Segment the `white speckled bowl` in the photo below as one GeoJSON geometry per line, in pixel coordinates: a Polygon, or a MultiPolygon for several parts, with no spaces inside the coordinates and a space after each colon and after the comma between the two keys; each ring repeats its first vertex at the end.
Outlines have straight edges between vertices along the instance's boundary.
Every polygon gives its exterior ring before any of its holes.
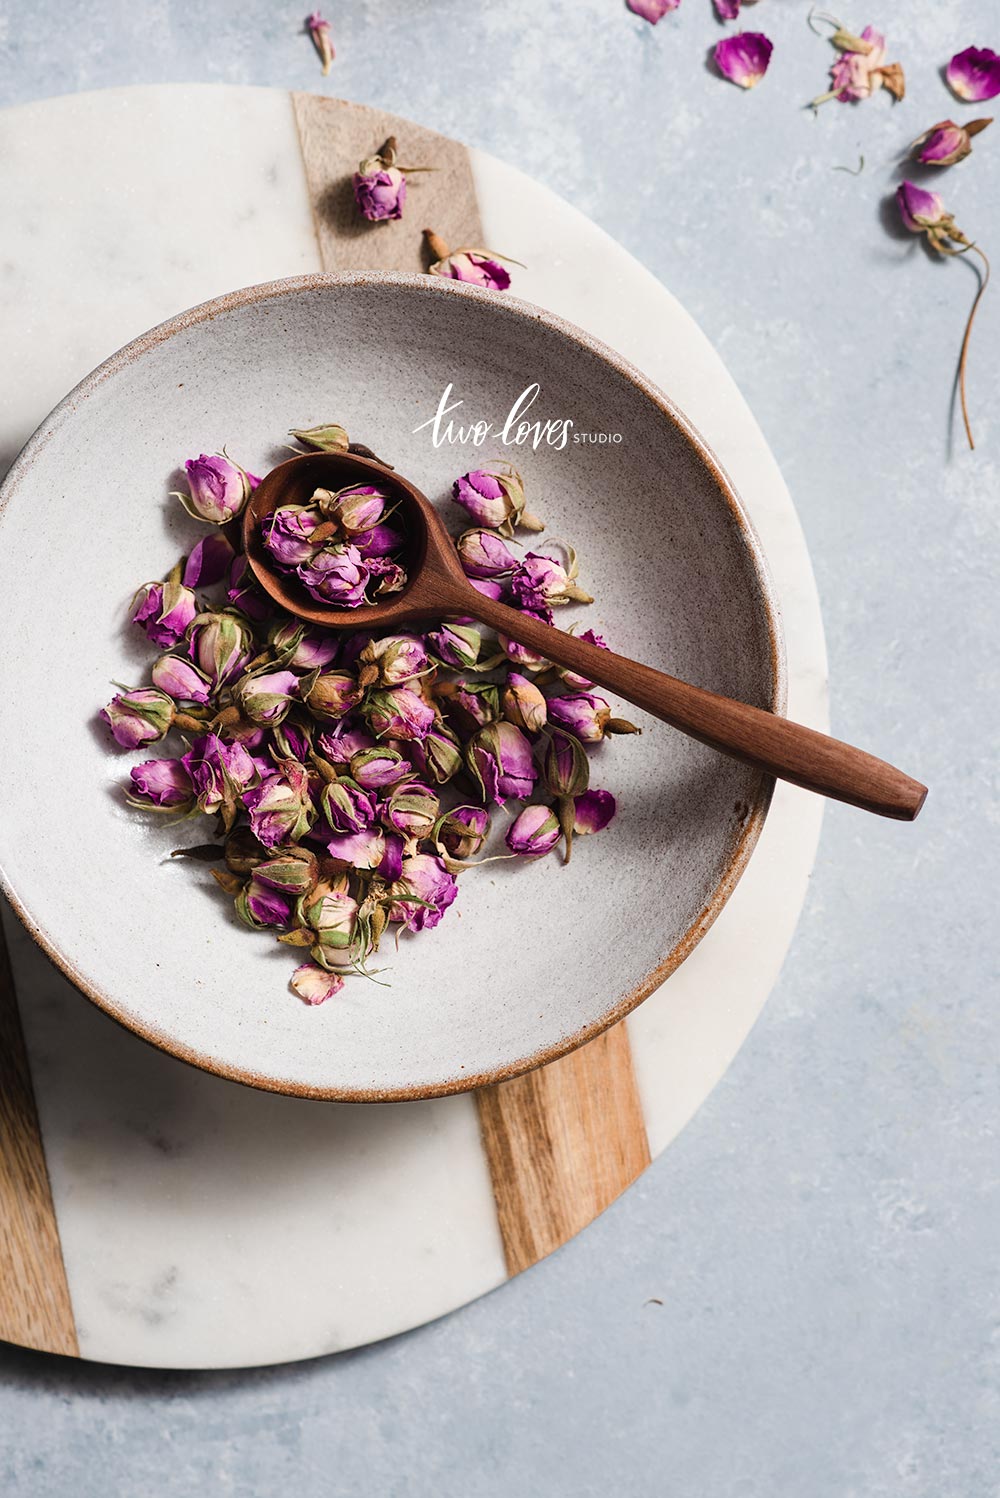
{"type": "Polygon", "coordinates": [[[287,429],[336,418],[442,503],[456,475],[491,458],[513,456],[551,533],[579,548],[582,580],[598,599],[585,616],[619,650],[707,687],[781,711],[785,692],[779,626],[757,541],[726,476],[678,411],[632,367],[576,329],[518,300],[425,276],[308,276],[238,292],[173,319],[122,350],[72,392],[32,437],[0,492],[0,586],[7,605],[7,636],[0,668],[0,735],[6,763],[0,794],[0,869],[5,890],[28,929],[87,996],[130,1029],[172,1053],[231,1078],[298,1095],[361,1100],[426,1097],[497,1081],[566,1052],[628,1013],[686,957],[726,902],[760,833],[772,785],[765,777],[633,712],[645,736],[608,741],[593,757],[591,781],[616,793],[620,813],[608,831],[580,843],[573,859],[491,864],[462,876],[458,900],[437,930],[380,953],[384,986],[351,979],[337,1000],[310,1010],[286,989],[295,953],[240,926],[204,866],[164,857],[174,845],[199,840],[197,823],[172,828],[124,805],[120,787],[131,762],[94,720],[116,680],[139,684],[154,653],[124,613],[137,584],[163,574],[202,531],[169,496],[181,458],[224,445],[253,471],[279,461],[287,429]],[[463,411],[498,423],[530,382],[541,385],[532,416],[573,419],[575,432],[620,432],[621,443],[532,450],[433,444],[423,423],[450,382],[463,411]]]}

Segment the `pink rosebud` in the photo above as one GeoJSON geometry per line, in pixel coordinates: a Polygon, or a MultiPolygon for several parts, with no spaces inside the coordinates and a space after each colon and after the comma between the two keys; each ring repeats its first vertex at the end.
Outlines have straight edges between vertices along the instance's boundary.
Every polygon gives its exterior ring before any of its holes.
{"type": "Polygon", "coordinates": [[[424,234],[431,253],[434,258],[429,268],[430,274],[478,285],[490,290],[507,290],[510,284],[510,275],[502,264],[488,250],[468,247],[450,252],[446,245],[434,231],[424,229],[424,234]]]}
{"type": "Polygon", "coordinates": [[[306,699],[310,711],[318,718],[335,721],[343,718],[360,699],[361,693],[354,675],[338,671],[321,674],[312,685],[306,699]]]}
{"type": "Polygon", "coordinates": [[[372,223],[402,219],[406,198],[406,179],[402,171],[393,165],[386,165],[381,155],[362,161],[352,180],[355,202],[363,218],[372,223]]]}
{"type": "Polygon", "coordinates": [[[258,880],[255,874],[250,881],[236,897],[235,906],[238,917],[253,929],[286,928],[291,922],[294,900],[290,895],[258,880]]]}
{"type": "Polygon", "coordinates": [[[602,697],[592,692],[553,697],[548,700],[548,714],[551,722],[571,732],[584,742],[598,742],[609,734],[621,734],[638,733],[639,729],[626,720],[612,717],[609,703],[602,697]]]}
{"type": "Polygon", "coordinates": [[[393,789],[384,806],[382,816],[386,826],[407,840],[429,838],[439,814],[440,804],[437,794],[427,786],[412,781],[397,786],[393,789]]]}
{"type": "Polygon", "coordinates": [[[306,770],[292,761],[285,761],[283,769],[263,776],[259,784],[244,793],[243,804],[248,813],[252,832],[266,848],[299,841],[306,835],[313,819],[306,770]]]}
{"type": "Polygon", "coordinates": [[[455,669],[470,670],[476,666],[479,659],[482,642],[481,628],[473,623],[461,623],[457,621],[443,624],[440,630],[429,632],[427,639],[436,656],[442,663],[455,669]]]}
{"type": "Polygon", "coordinates": [[[369,641],[360,653],[359,685],[365,688],[377,684],[381,686],[396,686],[426,673],[429,668],[429,658],[423,641],[412,635],[393,635],[369,641]]]}
{"type": "Polygon", "coordinates": [[[211,700],[210,683],[192,664],[181,657],[163,654],[154,664],[150,673],[155,686],[174,700],[206,704],[211,700]]]}
{"type": "Polygon", "coordinates": [[[509,537],[517,526],[534,531],[541,531],[544,527],[540,521],[526,513],[523,481],[515,470],[499,474],[483,469],[469,472],[455,481],[453,488],[453,500],[465,510],[476,525],[497,530],[509,537]]]}
{"type": "Polygon", "coordinates": [[[328,962],[336,951],[349,952],[354,942],[358,909],[357,902],[345,890],[321,883],[310,896],[300,901],[299,910],[303,919],[316,935],[321,954],[314,951],[313,956],[321,955],[324,962],[328,962]]]}
{"type": "Polygon", "coordinates": [[[153,644],[163,649],[169,649],[179,642],[198,613],[197,601],[192,590],[180,583],[146,583],[138,592],[132,602],[132,622],[140,626],[153,644]]]}
{"type": "Polygon", "coordinates": [[[627,7],[634,14],[654,25],[667,13],[679,7],[681,0],[627,0],[627,7]]]}
{"type": "Polygon", "coordinates": [[[126,749],[135,749],[143,745],[157,741],[165,735],[173,722],[175,709],[173,701],[163,692],[148,687],[120,693],[102,710],[100,716],[108,724],[117,743],[126,749]]]}
{"type": "Polygon", "coordinates": [[[377,747],[361,750],[350,759],[350,774],[359,786],[367,790],[383,789],[397,783],[412,772],[412,766],[398,751],[387,748],[377,747]]]}
{"type": "Polygon", "coordinates": [[[311,560],[320,548],[319,544],[313,545],[309,538],[320,524],[322,518],[317,508],[313,506],[285,505],[278,508],[263,521],[261,528],[263,543],[281,567],[293,568],[311,560]]]}
{"type": "Polygon", "coordinates": [[[199,458],[186,461],[185,465],[189,486],[189,493],[178,496],[193,518],[223,526],[241,514],[249,496],[260,481],[223,455],[210,456],[203,454],[199,458]]]}
{"type": "Polygon", "coordinates": [[[395,922],[402,922],[407,930],[417,931],[432,928],[440,922],[446,909],[454,902],[457,894],[457,881],[447,870],[441,859],[434,855],[417,853],[403,858],[400,878],[391,885],[390,894],[393,901],[389,918],[395,922]]]}
{"type": "Polygon", "coordinates": [[[764,76],[769,65],[773,49],[771,41],[761,33],[746,32],[725,38],[716,44],[713,53],[715,63],[725,78],[746,89],[756,86],[764,76]]]}
{"type": "Polygon", "coordinates": [[[467,860],[479,853],[484,845],[490,830],[491,820],[488,812],[484,807],[460,806],[453,809],[442,818],[437,833],[438,841],[448,855],[456,860],[467,860]]]}
{"type": "Polygon", "coordinates": [[[503,588],[501,584],[491,579],[469,577],[472,586],[484,596],[499,601],[503,595],[503,588]]]}
{"type": "Polygon", "coordinates": [[[940,122],[921,135],[913,144],[912,151],[916,160],[925,165],[948,166],[959,162],[972,152],[971,137],[981,132],[993,121],[989,117],[972,121],[966,126],[961,126],[950,120],[940,122]]]}
{"type": "Polygon", "coordinates": [[[310,595],[319,601],[343,608],[357,608],[365,602],[365,593],[370,577],[370,572],[356,547],[346,545],[323,550],[310,562],[301,564],[297,569],[297,575],[310,595]]]}
{"type": "Polygon", "coordinates": [[[418,693],[405,685],[384,691],[373,693],[366,703],[364,710],[370,728],[377,738],[389,737],[406,741],[424,739],[435,722],[435,712],[418,693]]]}
{"type": "Polygon", "coordinates": [[[283,664],[304,671],[325,667],[336,659],[341,644],[336,635],[318,628],[305,628],[297,621],[286,617],[284,622],[271,631],[270,640],[283,664]]]}
{"type": "Polygon", "coordinates": [[[481,789],[485,800],[491,800],[501,806],[506,799],[513,797],[524,799],[530,795],[537,776],[537,770],[533,761],[530,742],[516,726],[504,721],[487,724],[478,731],[467,746],[466,755],[468,766],[481,789]]]}
{"type": "Polygon", "coordinates": [[[561,830],[558,819],[550,807],[543,805],[529,805],[519,814],[507,831],[505,841],[511,852],[520,856],[539,856],[550,852],[559,840],[561,830]]]}
{"type": "Polygon", "coordinates": [[[954,56],[947,65],[946,76],[948,84],[958,97],[967,101],[980,101],[1000,95],[1000,55],[988,48],[978,48],[971,46],[954,56]]]}
{"type": "MultiPolygon", "coordinates": [[[[318,491],[314,498],[325,518],[336,522],[341,531],[351,538],[356,538],[378,526],[382,520],[388,503],[388,495],[376,485],[362,484],[349,486],[337,492],[318,491]]],[[[376,554],[374,550],[369,550],[369,555],[376,554]]]]}
{"type": "Polygon", "coordinates": [[[898,207],[905,226],[912,232],[920,233],[941,223],[946,216],[942,200],[939,195],[930,190],[924,189],[909,181],[905,181],[897,187],[896,196],[898,207]]]}
{"type": "Polygon", "coordinates": [[[206,536],[195,545],[185,562],[181,581],[185,587],[194,589],[212,586],[224,577],[234,558],[233,548],[225,535],[215,532],[206,536]]]}
{"type": "Polygon", "coordinates": [[[545,696],[535,684],[520,674],[510,672],[501,699],[503,715],[505,719],[528,733],[538,733],[545,726],[547,719],[547,706],[545,696]]]}
{"type": "Polygon", "coordinates": [[[322,72],[324,76],[328,75],[335,55],[329,22],[316,10],[308,16],[305,23],[322,64],[322,72]]]}
{"type": "Polygon", "coordinates": [[[526,610],[536,610],[566,604],[572,601],[592,603],[592,598],[578,587],[574,581],[575,561],[569,572],[560,562],[550,557],[530,552],[512,574],[510,585],[512,594],[518,606],[526,610]]]}
{"type": "Polygon", "coordinates": [[[596,789],[589,789],[574,798],[574,832],[581,835],[595,833],[605,828],[615,816],[617,808],[615,797],[608,791],[596,789]]]}
{"type": "Polygon", "coordinates": [[[233,689],[234,700],[244,717],[257,725],[273,727],[281,723],[299,694],[300,679],[293,672],[286,670],[273,671],[265,670],[243,676],[233,689]]]}
{"type": "Polygon", "coordinates": [[[344,985],[344,979],[340,974],[328,972],[315,963],[308,962],[296,968],[291,976],[290,987],[305,1003],[316,1006],[339,994],[344,985]]]}
{"type": "Polygon", "coordinates": [[[408,752],[412,758],[414,767],[437,784],[445,784],[457,774],[463,763],[462,751],[457,737],[440,723],[435,723],[423,739],[412,741],[408,746],[408,752]]]}
{"type": "Polygon", "coordinates": [[[254,621],[261,622],[269,617],[274,606],[270,598],[262,592],[246,556],[241,554],[234,557],[230,569],[226,594],[227,603],[254,621]]]}
{"type": "Polygon", "coordinates": [[[476,528],[465,531],[457,540],[456,544],[463,569],[469,577],[494,578],[512,571],[517,564],[517,559],[502,539],[493,530],[476,528]]]}
{"type": "Polygon", "coordinates": [[[404,538],[398,530],[386,524],[380,523],[353,535],[352,542],[367,563],[380,558],[385,558],[399,552],[403,545],[404,538]]]}
{"type": "Polygon", "coordinates": [[[177,811],[190,808],[194,801],[194,793],[191,781],[182,760],[165,758],[147,761],[131,769],[130,774],[132,785],[129,799],[134,804],[140,804],[151,808],[177,811]]]}
{"type": "Polygon", "coordinates": [[[188,630],[189,655],[214,689],[226,685],[241,672],[253,654],[254,646],[253,634],[245,621],[235,614],[227,612],[207,612],[196,616],[188,630]]]}
{"type": "Polygon", "coordinates": [[[321,732],[318,737],[317,744],[323,756],[335,765],[348,764],[355,755],[367,749],[376,747],[376,739],[366,731],[356,726],[351,727],[344,721],[338,723],[334,729],[321,732]]]}
{"type": "Polygon", "coordinates": [[[376,819],[376,802],[373,796],[365,790],[343,779],[324,785],[320,800],[321,810],[331,830],[338,833],[354,833],[371,827],[376,819]]]}
{"type": "Polygon", "coordinates": [[[258,777],[258,769],[246,747],[240,743],[227,744],[215,734],[208,734],[195,739],[181,761],[189,777],[198,800],[199,810],[208,813],[216,811],[234,794],[245,791],[258,777]]]}

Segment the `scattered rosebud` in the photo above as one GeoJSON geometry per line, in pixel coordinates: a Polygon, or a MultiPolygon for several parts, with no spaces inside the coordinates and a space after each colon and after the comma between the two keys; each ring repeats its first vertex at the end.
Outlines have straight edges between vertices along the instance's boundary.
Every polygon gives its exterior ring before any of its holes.
{"type": "Polygon", "coordinates": [[[769,39],[761,33],[746,32],[724,38],[715,45],[713,54],[716,65],[725,78],[746,89],[756,86],[764,76],[768,68],[774,46],[769,39]]]}
{"type": "Polygon", "coordinates": [[[575,583],[576,565],[574,555],[569,570],[555,559],[535,553],[528,553],[511,577],[511,591],[520,607],[528,610],[563,605],[573,602],[590,603],[594,600],[575,583]]]}
{"type": "MultiPolygon", "coordinates": [[[[313,497],[313,502],[325,518],[336,522],[338,529],[361,546],[358,538],[378,525],[386,512],[388,497],[383,490],[374,485],[352,485],[336,492],[317,490],[313,497]]],[[[366,538],[367,555],[374,555],[371,538],[366,538]]],[[[394,549],[398,541],[393,532],[388,550],[394,549]]]]}
{"type": "Polygon", "coordinates": [[[254,621],[261,622],[269,618],[273,608],[271,599],[261,591],[247,557],[241,554],[234,558],[230,568],[226,596],[227,605],[254,621]]]}
{"type": "Polygon", "coordinates": [[[318,861],[311,851],[302,847],[285,848],[273,858],[258,862],[253,869],[254,879],[264,885],[297,896],[308,894],[315,886],[318,879],[318,861]]]}
{"type": "Polygon", "coordinates": [[[523,799],[530,794],[537,777],[537,771],[533,762],[530,742],[516,726],[503,720],[482,727],[469,742],[466,753],[467,764],[482,792],[484,799],[502,805],[506,799],[514,797],[523,799]]]}
{"type": "Polygon", "coordinates": [[[308,16],[305,23],[322,64],[322,72],[324,76],[329,74],[332,62],[335,58],[335,52],[332,40],[330,24],[317,10],[308,16]]]}
{"type": "Polygon", "coordinates": [[[190,702],[204,705],[211,701],[211,686],[207,678],[188,661],[181,657],[167,654],[158,658],[151,670],[153,685],[177,702],[190,702]]]}
{"type": "Polygon", "coordinates": [[[457,540],[456,545],[463,569],[469,577],[495,578],[511,572],[518,565],[517,559],[497,533],[489,529],[476,528],[465,531],[457,540]]]}
{"type": "Polygon", "coordinates": [[[283,769],[263,776],[259,784],[245,793],[243,800],[253,833],[265,847],[271,848],[301,840],[308,831],[313,819],[313,813],[309,795],[308,778],[304,769],[292,761],[286,761],[283,769]]]}
{"type": "Polygon", "coordinates": [[[237,894],[235,903],[236,913],[242,921],[253,929],[284,928],[290,924],[292,918],[293,900],[288,894],[270,885],[259,882],[256,871],[248,884],[237,894]]]}
{"type": "Polygon", "coordinates": [[[482,642],[482,630],[476,623],[460,623],[456,621],[444,623],[441,628],[428,634],[428,642],[436,657],[445,665],[454,669],[470,670],[476,667],[479,660],[482,642]]]}
{"type": "Polygon", "coordinates": [[[501,699],[504,718],[527,733],[538,733],[545,726],[547,719],[546,697],[536,685],[518,673],[510,672],[501,699]]]}
{"type": "Polygon", "coordinates": [[[444,784],[451,780],[462,767],[464,762],[461,745],[455,734],[440,723],[435,722],[424,737],[409,744],[408,751],[412,756],[415,767],[424,775],[430,777],[436,784],[444,784]]]}
{"type": "Polygon", "coordinates": [[[886,64],[886,38],[869,24],[858,37],[837,23],[830,40],[841,54],[831,66],[832,89],[812,101],[814,107],[833,99],[843,102],[852,102],[866,99],[883,87],[898,101],[905,96],[905,80],[902,66],[897,63],[886,64]]]}
{"type": "Polygon", "coordinates": [[[428,838],[439,816],[440,804],[438,796],[428,787],[414,781],[395,786],[386,801],[383,816],[386,826],[407,840],[428,838]]]}
{"type": "Polygon", "coordinates": [[[300,678],[289,670],[275,671],[263,670],[243,676],[233,690],[233,698],[242,713],[250,722],[260,725],[274,727],[281,723],[299,694],[300,678]]]}
{"type": "Polygon", "coordinates": [[[423,739],[427,736],[435,720],[434,710],[424,700],[420,694],[409,687],[401,686],[384,691],[373,693],[365,704],[364,711],[369,725],[376,738],[389,737],[406,741],[423,739]]]}
{"type": "Polygon", "coordinates": [[[179,642],[198,613],[197,599],[191,589],[177,582],[145,583],[132,600],[131,609],[132,622],[140,626],[153,644],[163,649],[169,649],[179,642]]]}
{"type": "Polygon", "coordinates": [[[460,806],[454,808],[439,820],[436,831],[437,841],[452,859],[463,861],[470,859],[481,851],[489,834],[491,821],[488,811],[484,807],[460,806]]]}
{"type": "Polygon", "coordinates": [[[629,721],[611,716],[610,704],[602,697],[592,692],[551,697],[548,701],[548,714],[551,722],[570,731],[584,742],[598,742],[607,735],[622,734],[636,734],[641,731],[629,721]]]}
{"type": "Polygon", "coordinates": [[[615,797],[609,791],[597,789],[588,789],[574,799],[574,832],[579,835],[592,834],[604,829],[615,816],[617,808],[615,797]]]}
{"type": "Polygon", "coordinates": [[[227,744],[217,734],[208,734],[196,738],[182,760],[196,794],[199,808],[202,812],[209,813],[235,807],[235,797],[248,790],[259,777],[258,769],[246,748],[241,743],[227,744]]]}
{"type": "Polygon", "coordinates": [[[373,796],[363,788],[345,778],[325,785],[320,795],[320,806],[327,823],[335,833],[353,833],[363,831],[372,826],[376,819],[376,802],[373,796]]]}
{"type": "Polygon", "coordinates": [[[400,877],[393,883],[390,893],[393,902],[389,919],[401,923],[411,931],[430,929],[437,925],[457,895],[457,883],[438,856],[426,854],[414,854],[403,858],[400,877]]]}
{"type": "Polygon", "coordinates": [[[570,862],[575,821],[577,800],[587,791],[589,783],[589,763],[582,742],[574,735],[556,727],[549,736],[542,755],[542,776],[546,789],[557,798],[556,809],[559,823],[565,839],[565,863],[570,862]]]}
{"type": "Polygon", "coordinates": [[[324,668],[335,660],[340,648],[339,640],[333,633],[316,628],[305,628],[296,620],[288,620],[271,631],[270,641],[280,664],[304,671],[324,668]]]}
{"type": "Polygon", "coordinates": [[[636,15],[654,25],[658,23],[665,14],[678,8],[682,0],[626,0],[628,9],[636,15]]]}
{"type": "Polygon", "coordinates": [[[196,544],[185,561],[181,581],[185,587],[193,589],[209,587],[221,581],[229,569],[234,558],[233,548],[226,536],[218,531],[204,537],[196,544]]]}
{"type": "Polygon", "coordinates": [[[350,759],[350,777],[365,790],[381,790],[394,785],[412,773],[412,765],[396,750],[379,746],[359,751],[350,759]]]}
{"type": "Polygon", "coordinates": [[[326,971],[316,963],[308,962],[297,967],[290,978],[290,988],[306,1003],[315,1006],[323,1003],[335,996],[343,989],[345,979],[340,975],[326,971]]]}
{"type": "Polygon", "coordinates": [[[523,482],[516,470],[498,473],[483,469],[471,471],[455,481],[453,488],[453,501],[466,510],[470,518],[476,525],[496,530],[502,535],[511,537],[517,527],[536,532],[544,529],[542,522],[526,512],[523,482]]]}
{"type": "Polygon", "coordinates": [[[291,429],[289,435],[293,436],[303,445],[312,450],[326,452],[346,452],[350,446],[348,435],[345,429],[338,424],[330,423],[307,429],[291,429]]]}
{"type": "MultiPolygon", "coordinates": [[[[556,667],[560,679],[573,690],[586,691],[590,690],[593,684],[590,680],[566,668],[556,667]]],[[[591,629],[581,632],[580,639],[601,649],[608,651],[609,647],[603,637],[591,629]]]]}
{"type": "Polygon", "coordinates": [[[434,231],[425,229],[424,234],[433,260],[429,267],[430,274],[478,285],[487,289],[502,291],[509,288],[511,278],[501,261],[504,257],[480,248],[464,248],[450,252],[445,242],[434,231]]]}
{"type": "Polygon", "coordinates": [[[407,189],[405,172],[396,165],[396,141],[391,136],[381,150],[360,163],[352,182],[355,200],[361,216],[370,222],[377,222],[402,219],[407,189]]]}
{"type": "Polygon", "coordinates": [[[511,852],[520,856],[539,856],[550,852],[559,840],[561,833],[559,820],[550,807],[543,805],[528,805],[515,819],[506,833],[505,842],[511,852]]]}
{"type": "Polygon", "coordinates": [[[185,464],[189,487],[189,494],[176,494],[192,518],[223,526],[241,514],[250,495],[260,481],[223,454],[212,456],[202,454],[199,458],[188,460],[185,464]]]}
{"type": "Polygon", "coordinates": [[[254,638],[248,624],[238,615],[224,611],[199,614],[191,623],[188,633],[189,654],[202,673],[209,680],[214,690],[226,685],[244,668],[251,658],[254,650],[254,638]]]}
{"type": "Polygon", "coordinates": [[[194,803],[194,792],[190,778],[181,759],[152,759],[130,770],[131,790],[128,798],[131,804],[178,813],[192,808],[194,803]]]}
{"type": "Polygon", "coordinates": [[[950,120],[943,121],[933,126],[914,141],[911,151],[915,159],[924,165],[949,166],[962,160],[972,152],[971,137],[979,133],[992,123],[991,117],[971,121],[965,126],[961,126],[950,120]]]}
{"type": "Polygon", "coordinates": [[[1000,54],[990,49],[970,46],[952,57],[946,68],[947,82],[955,94],[964,101],[977,102],[1000,96],[1000,54]]]}
{"type": "Polygon", "coordinates": [[[117,743],[126,749],[135,749],[163,738],[174,721],[175,705],[169,696],[156,689],[142,688],[118,693],[102,711],[101,716],[109,726],[117,743]]]}

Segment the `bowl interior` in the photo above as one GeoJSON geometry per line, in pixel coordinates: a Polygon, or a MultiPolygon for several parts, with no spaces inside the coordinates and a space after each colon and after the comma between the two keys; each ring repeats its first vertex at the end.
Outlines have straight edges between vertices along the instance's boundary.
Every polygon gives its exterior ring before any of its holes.
{"type": "Polygon", "coordinates": [[[171,497],[182,458],[223,448],[254,473],[288,457],[287,430],[336,419],[440,504],[453,531],[463,516],[446,499],[455,476],[495,458],[516,463],[547,534],[573,543],[594,606],[562,610],[556,622],[596,627],[617,651],[759,706],[781,707],[780,649],[756,544],[723,477],[685,425],[635,373],[562,324],[512,300],[419,277],[306,278],[234,295],[155,330],[100,368],[43,425],[7,480],[0,510],[0,584],[7,602],[7,642],[0,669],[0,736],[7,762],[0,798],[0,867],[16,907],[59,963],[104,1008],[154,1042],[221,1073],[290,1092],[345,1097],[417,1096],[469,1087],[557,1054],[625,1012],[685,956],[724,901],[758,832],[771,786],[763,776],[629,710],[644,736],[606,741],[592,757],[591,784],[615,792],[620,813],[599,837],[581,839],[567,868],[556,859],[491,863],[460,878],[458,899],[439,928],[379,953],[379,983],[350,980],[337,1000],[310,1010],[286,989],[295,954],[240,925],[204,866],[166,856],[209,832],[199,818],[176,827],[127,807],[120,791],[130,765],[151,756],[118,751],[95,715],[118,683],[143,684],[155,652],[125,618],[134,589],[166,572],[203,532],[171,497]],[[566,445],[503,445],[495,436],[524,390],[539,387],[524,422],[573,422],[566,445]],[[428,425],[450,385],[452,438],[428,425]],[[469,429],[480,420],[496,429],[478,445],[469,429]]]}

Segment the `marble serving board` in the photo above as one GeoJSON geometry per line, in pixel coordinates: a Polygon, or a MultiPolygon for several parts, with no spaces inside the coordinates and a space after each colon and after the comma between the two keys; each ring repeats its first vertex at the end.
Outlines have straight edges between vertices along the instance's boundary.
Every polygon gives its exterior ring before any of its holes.
{"type": "MultiPolygon", "coordinates": [[[[13,982],[0,974],[0,1336],[29,1345],[106,1361],[187,1369],[273,1363],[344,1349],[407,1329],[466,1303],[547,1254],[601,1211],[677,1134],[725,1071],[767,998],[794,930],[817,846],[821,801],[781,785],[747,873],[712,930],[682,967],[621,1025],[564,1060],[482,1094],[379,1107],[324,1104],[253,1091],[197,1071],[148,1047],[101,1015],[47,962],[18,922],[4,912],[13,982]]],[[[784,614],[790,715],[821,730],[827,726],[825,653],[816,590],[795,509],[765,440],[719,358],[679,303],[614,241],[563,201],[499,161],[379,112],[327,99],[248,88],[172,86],[112,90],[13,109],[0,115],[0,192],[6,208],[5,263],[0,289],[8,356],[0,370],[0,457],[5,468],[45,412],[96,363],[138,333],[182,308],[243,285],[325,268],[421,269],[415,223],[428,219],[451,243],[486,243],[517,259],[517,293],[576,322],[632,359],[684,409],[727,467],[762,538],[784,614]],[[352,165],[394,130],[406,155],[440,170],[412,182],[408,225],[360,229],[344,190],[352,165]]],[[[110,892],[94,891],[94,922],[109,919],[110,892]]]]}

